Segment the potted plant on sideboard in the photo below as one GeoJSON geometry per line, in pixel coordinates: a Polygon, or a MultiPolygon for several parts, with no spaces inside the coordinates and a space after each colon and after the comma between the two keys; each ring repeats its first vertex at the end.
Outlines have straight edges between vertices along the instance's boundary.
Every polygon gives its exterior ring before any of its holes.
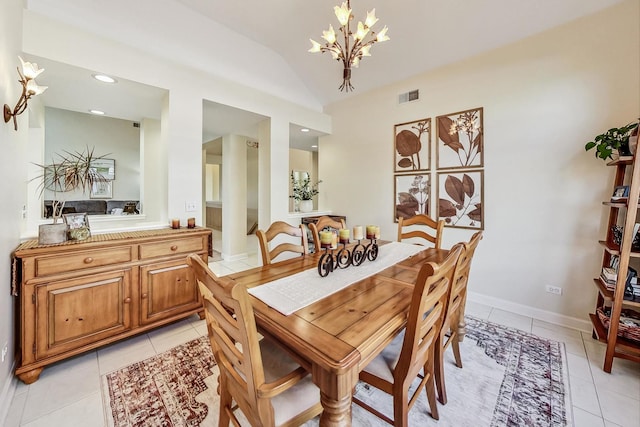
{"type": "Polygon", "coordinates": [[[318,181],[312,185],[309,175],[305,174],[301,179],[296,179],[292,171],[291,177],[292,183],[292,189],[293,195],[291,197],[297,202],[299,202],[299,210],[304,213],[313,211],[313,197],[319,193],[318,186],[322,181],[318,181]]]}
{"type": "MultiPolygon", "coordinates": [[[[57,159],[48,164],[35,164],[42,169],[42,173],[33,179],[40,180],[38,190],[41,197],[47,189],[53,192],[52,216],[53,224],[40,224],[38,232],[38,238],[39,244],[54,244],[61,243],[67,240],[68,225],[61,221],[65,201],[60,199],[59,194],[76,190],[90,191],[94,184],[108,180],[91,165],[97,160],[103,159],[106,155],[96,156],[93,148],[86,147],[84,151],[65,151],[61,154],[57,154],[57,159]]],[[[85,230],[74,230],[75,238],[81,240],[89,236],[89,231],[87,226],[85,230]]]]}

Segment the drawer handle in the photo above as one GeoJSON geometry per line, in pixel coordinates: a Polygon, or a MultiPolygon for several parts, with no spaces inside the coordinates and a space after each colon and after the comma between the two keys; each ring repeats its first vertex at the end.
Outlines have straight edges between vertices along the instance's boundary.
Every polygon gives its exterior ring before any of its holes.
{"type": "Polygon", "coordinates": [[[127,297],[124,301],[124,303],[129,303],[131,302],[131,298],[129,297],[127,297]]]}
{"type": "Polygon", "coordinates": [[[177,245],[172,245],[170,249],[173,251],[177,251],[178,247],[177,245]]]}
{"type": "Polygon", "coordinates": [[[84,263],[87,264],[89,264],[93,262],[95,260],[91,257],[88,257],[84,259],[84,263]]]}
{"type": "Polygon", "coordinates": [[[148,295],[145,293],[144,292],[141,296],[142,299],[146,299],[148,295]]]}

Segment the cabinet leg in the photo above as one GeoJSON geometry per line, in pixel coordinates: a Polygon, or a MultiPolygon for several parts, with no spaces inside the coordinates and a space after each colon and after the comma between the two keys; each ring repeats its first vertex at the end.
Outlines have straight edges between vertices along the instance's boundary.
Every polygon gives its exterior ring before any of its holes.
{"type": "Polygon", "coordinates": [[[206,318],[205,313],[205,311],[203,310],[197,313],[200,319],[200,320],[204,320],[206,318]]]}
{"type": "Polygon", "coordinates": [[[38,380],[41,373],[44,368],[40,367],[41,368],[36,368],[30,371],[19,374],[18,373],[18,378],[26,384],[31,384],[38,380]]]}

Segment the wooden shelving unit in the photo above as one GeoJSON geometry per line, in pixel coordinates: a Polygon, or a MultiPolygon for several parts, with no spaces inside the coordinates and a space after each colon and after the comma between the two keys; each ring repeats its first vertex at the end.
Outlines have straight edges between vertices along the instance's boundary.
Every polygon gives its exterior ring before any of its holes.
{"type": "Polygon", "coordinates": [[[615,291],[609,290],[599,278],[594,278],[594,284],[598,292],[596,308],[611,307],[610,325],[607,330],[596,313],[591,313],[590,318],[593,325],[594,335],[601,341],[607,344],[603,370],[607,372],[611,372],[614,357],[622,358],[640,362],[640,342],[623,338],[618,335],[620,317],[623,308],[640,311],[640,301],[636,300],[630,301],[624,299],[624,290],[630,258],[640,258],[640,253],[632,251],[633,233],[639,207],[640,193],[640,155],[627,156],[611,161],[606,165],[617,168],[613,186],[629,185],[629,195],[627,199],[603,202],[609,209],[609,215],[606,240],[599,242],[603,249],[603,266],[609,266],[613,256],[619,256],[618,272],[625,272],[617,276],[615,291]],[[621,245],[614,244],[612,228],[620,222],[623,229],[621,245]],[[630,207],[628,201],[636,201],[630,207]],[[627,172],[631,167],[631,174],[627,172]]]}

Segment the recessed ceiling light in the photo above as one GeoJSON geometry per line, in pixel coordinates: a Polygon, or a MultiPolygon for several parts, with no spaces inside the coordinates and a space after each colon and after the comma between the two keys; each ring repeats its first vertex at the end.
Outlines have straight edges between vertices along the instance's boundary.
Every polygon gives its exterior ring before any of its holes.
{"type": "Polygon", "coordinates": [[[316,148],[319,146],[315,145],[312,145],[311,148],[316,148]]]}
{"type": "Polygon", "coordinates": [[[303,128],[302,127],[301,132],[309,132],[309,129],[307,128],[303,128]]]}
{"type": "Polygon", "coordinates": [[[90,110],[89,111],[89,112],[95,115],[104,115],[105,113],[104,111],[92,109],[90,110]]]}
{"type": "Polygon", "coordinates": [[[106,83],[115,83],[118,81],[117,80],[107,75],[101,74],[93,74],[92,77],[97,80],[106,83]]]}

